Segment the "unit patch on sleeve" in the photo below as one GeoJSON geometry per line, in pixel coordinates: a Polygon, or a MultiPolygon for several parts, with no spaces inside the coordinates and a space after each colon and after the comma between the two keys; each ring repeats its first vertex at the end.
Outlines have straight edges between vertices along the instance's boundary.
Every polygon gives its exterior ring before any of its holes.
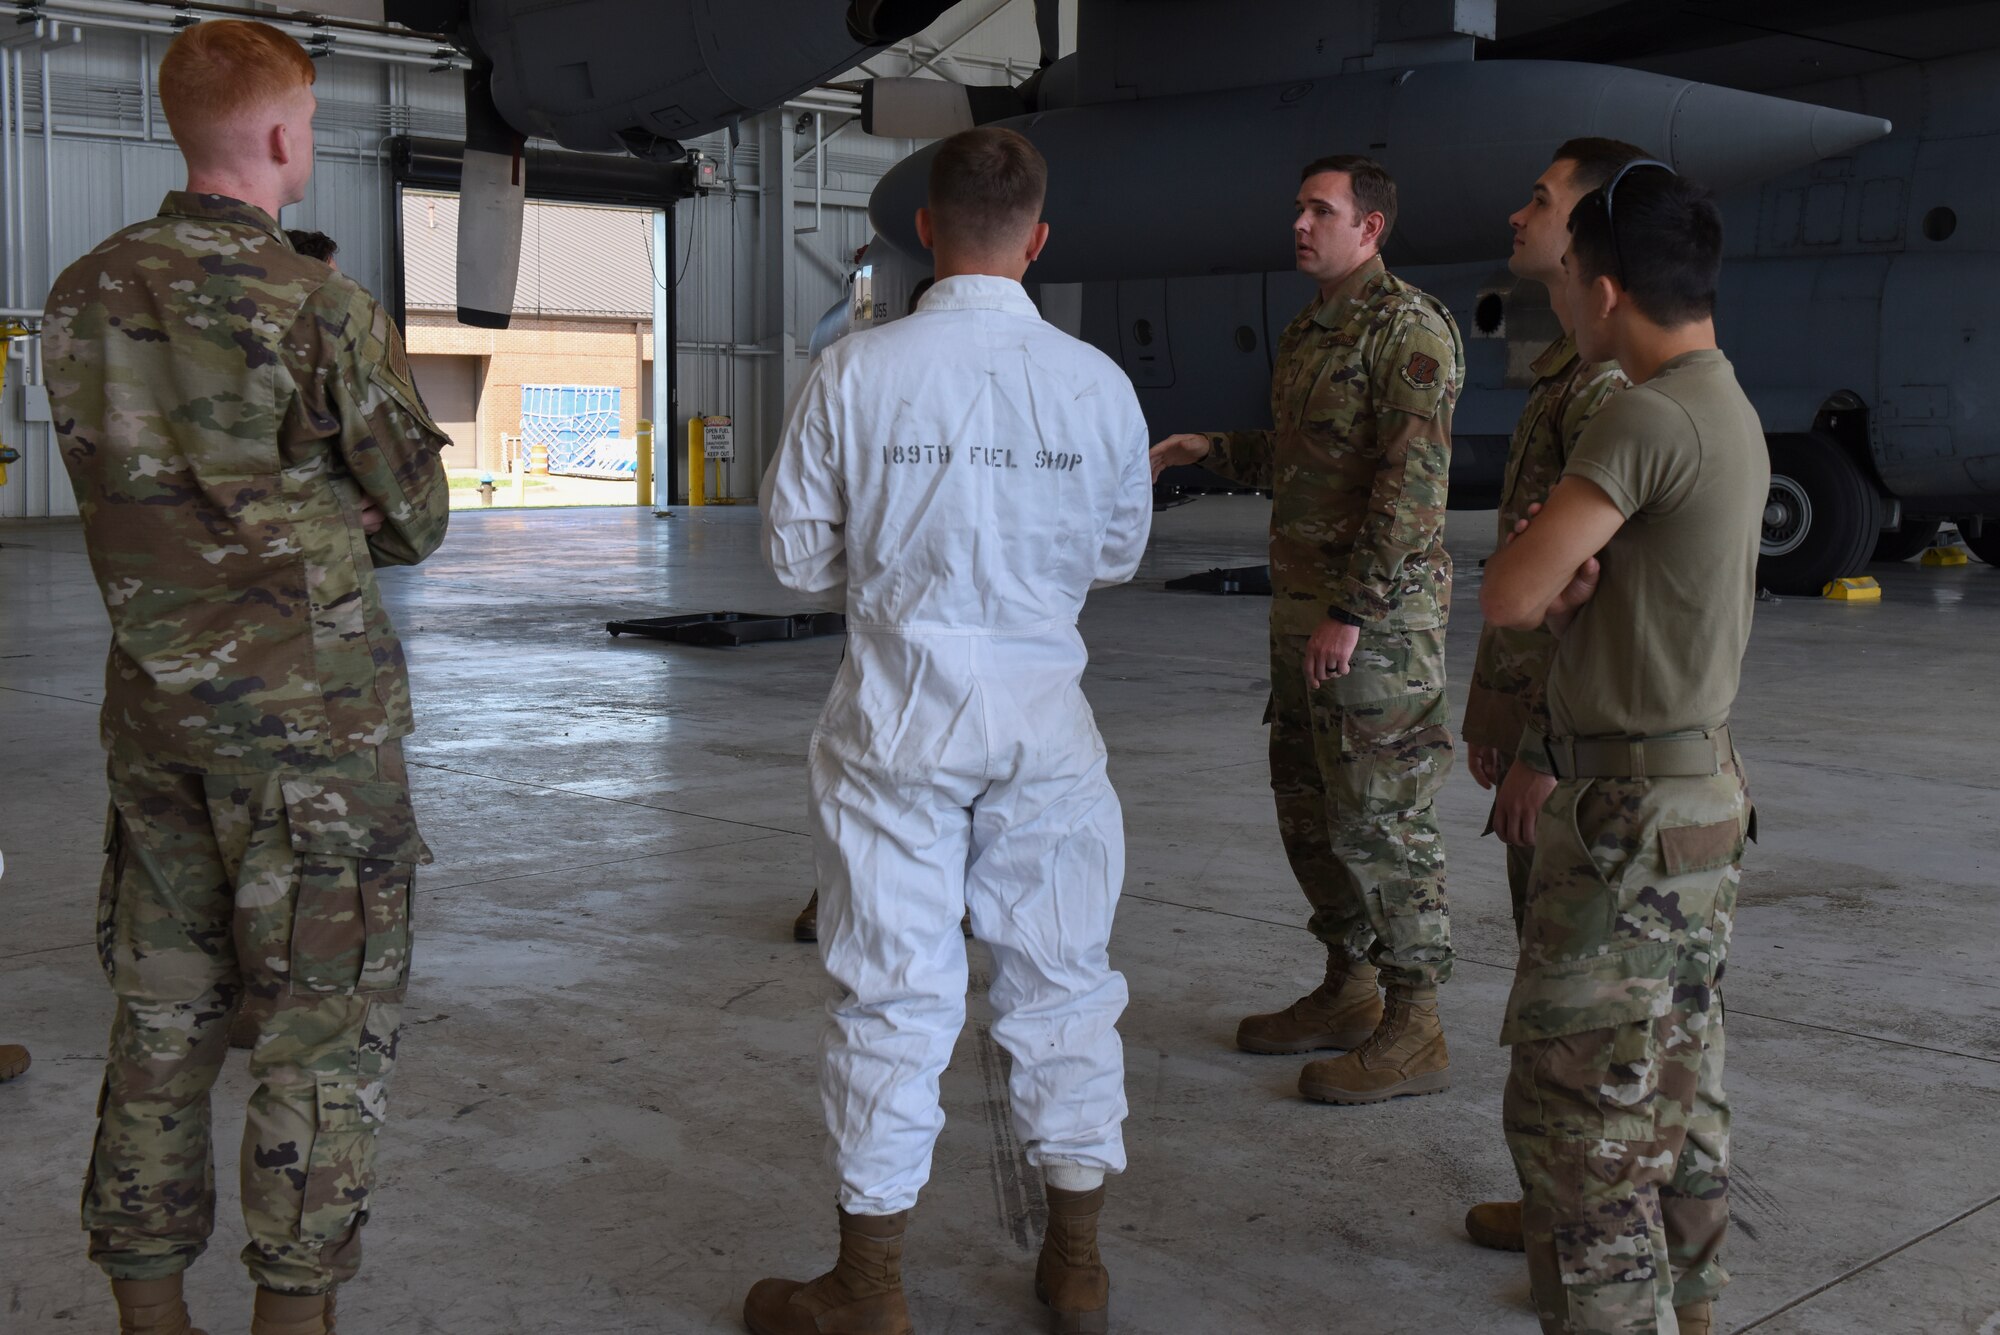
{"type": "Polygon", "coordinates": [[[1420,352],[1412,355],[1400,374],[1407,384],[1417,390],[1429,390],[1436,386],[1440,364],[1437,359],[1420,352]]]}

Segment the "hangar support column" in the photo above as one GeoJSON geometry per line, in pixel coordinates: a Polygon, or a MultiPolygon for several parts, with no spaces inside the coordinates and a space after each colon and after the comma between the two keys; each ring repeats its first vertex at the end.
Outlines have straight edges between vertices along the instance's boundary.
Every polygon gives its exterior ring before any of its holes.
{"type": "Polygon", "coordinates": [[[757,378],[759,426],[753,448],[754,475],[747,484],[754,490],[776,448],[792,386],[803,370],[795,360],[796,343],[790,329],[798,246],[795,232],[797,196],[793,166],[797,136],[792,111],[782,109],[758,117],[758,170],[761,193],[761,264],[757,279],[760,296],[757,313],[758,342],[774,355],[764,360],[767,371],[757,378]]]}

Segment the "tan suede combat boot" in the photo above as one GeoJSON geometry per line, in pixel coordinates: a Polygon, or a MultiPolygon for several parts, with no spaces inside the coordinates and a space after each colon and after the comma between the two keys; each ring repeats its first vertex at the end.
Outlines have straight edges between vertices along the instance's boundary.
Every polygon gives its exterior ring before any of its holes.
{"type": "Polygon", "coordinates": [[[1675,1312],[1681,1335],[1712,1335],[1713,1325],[1713,1300],[1702,1300],[1686,1306],[1676,1306],[1675,1312]]]}
{"type": "Polygon", "coordinates": [[[1382,1021],[1383,1007],[1374,966],[1330,957],[1322,985],[1281,1012],[1249,1016],[1240,1023],[1236,1043],[1241,1050],[1263,1054],[1294,1054],[1323,1049],[1353,1049],[1366,1041],[1382,1021]]]}
{"type": "Polygon", "coordinates": [[[1035,1287],[1036,1297],[1050,1308],[1052,1331],[1057,1335],[1104,1335],[1108,1330],[1108,1302],[1110,1282],[1097,1247],[1097,1224],[1106,1189],[1101,1185],[1089,1191],[1077,1192],[1047,1187],[1048,1224],[1036,1270],[1035,1287]]]}
{"type": "Polygon", "coordinates": [[[193,1327],[183,1298],[183,1276],[177,1274],[167,1278],[154,1280],[112,1280],[111,1286],[119,1311],[119,1335],[204,1335],[203,1331],[193,1327]]]}
{"type": "Polygon", "coordinates": [[[1448,1055],[1437,1012],[1437,988],[1394,984],[1389,988],[1382,1022],[1363,1045],[1343,1055],[1306,1064],[1299,1080],[1300,1093],[1311,1100],[1344,1104],[1372,1103],[1401,1096],[1437,1093],[1449,1087],[1448,1055]]]}
{"type": "Polygon", "coordinates": [[[26,1072],[31,1064],[31,1056],[28,1049],[21,1045],[7,1044],[0,1046],[0,1082],[5,1082],[13,1079],[26,1072]]]}
{"type": "Polygon", "coordinates": [[[1479,1203],[1470,1208],[1465,1219],[1465,1228],[1469,1238],[1477,1245],[1488,1249],[1518,1252],[1525,1251],[1522,1215],[1522,1202],[1512,1201],[1479,1203]]]}
{"type": "Polygon", "coordinates": [[[335,1318],[335,1297],[333,1291],[315,1295],[290,1295],[260,1287],[256,1292],[251,1335],[336,1335],[335,1318]]]}
{"type": "Polygon", "coordinates": [[[887,1216],[850,1215],[843,1210],[839,1213],[841,1238],[839,1255],[833,1269],[808,1282],[764,1278],[752,1287],[744,1303],[744,1321],[752,1335],[912,1335],[913,1329],[901,1285],[901,1258],[909,1211],[887,1216]]]}

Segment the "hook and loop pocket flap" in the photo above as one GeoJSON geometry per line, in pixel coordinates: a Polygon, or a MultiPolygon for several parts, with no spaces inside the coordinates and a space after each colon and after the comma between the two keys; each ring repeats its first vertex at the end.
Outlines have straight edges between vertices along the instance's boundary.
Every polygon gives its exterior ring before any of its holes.
{"type": "Polygon", "coordinates": [[[408,789],[399,783],[330,777],[287,778],[281,785],[292,847],[298,851],[426,866],[434,859],[419,833],[408,789]]]}
{"type": "Polygon", "coordinates": [[[415,866],[432,860],[418,832],[407,788],[399,784],[379,781],[314,777],[286,779],[281,785],[291,846],[297,856],[298,889],[291,935],[291,985],[294,991],[325,993],[400,991],[407,979],[411,941],[410,898],[415,866]]]}
{"type": "Polygon", "coordinates": [[[1665,1014],[1672,1004],[1676,950],[1671,942],[1648,943],[1571,960],[1530,964],[1524,961],[1510,992],[1501,1038],[1503,1044],[1523,1043],[1648,1020],[1665,1014]]]}
{"type": "Polygon", "coordinates": [[[1662,865],[1668,875],[1675,876],[1718,868],[1740,862],[1745,848],[1746,823],[1733,817],[1715,822],[1662,827],[1659,832],[1662,865]]]}

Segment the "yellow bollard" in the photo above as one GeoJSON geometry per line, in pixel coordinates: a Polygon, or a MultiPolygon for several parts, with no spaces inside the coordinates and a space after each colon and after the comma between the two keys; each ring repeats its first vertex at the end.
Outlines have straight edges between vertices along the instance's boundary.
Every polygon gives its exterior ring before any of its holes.
{"type": "Polygon", "coordinates": [[[636,458],[635,472],[637,497],[636,503],[640,508],[650,507],[653,501],[653,423],[642,419],[637,422],[635,430],[636,458]]]}
{"type": "MultiPolygon", "coordinates": [[[[33,336],[31,331],[16,321],[0,322],[0,391],[4,391],[7,345],[12,339],[33,336]]],[[[18,449],[0,442],[0,487],[8,482],[8,465],[19,461],[22,456],[18,449]]]]}
{"type": "Polygon", "coordinates": [[[699,415],[693,415],[688,420],[688,467],[687,472],[688,504],[692,506],[706,505],[705,486],[704,421],[699,415]]]}

